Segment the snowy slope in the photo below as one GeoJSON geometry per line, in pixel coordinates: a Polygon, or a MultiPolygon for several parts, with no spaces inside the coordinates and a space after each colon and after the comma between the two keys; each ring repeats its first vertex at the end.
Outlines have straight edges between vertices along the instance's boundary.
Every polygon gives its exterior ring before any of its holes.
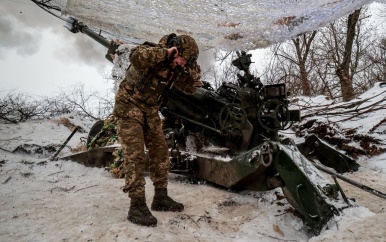
{"type": "MultiPolygon", "coordinates": [[[[342,181],[341,184],[348,197],[356,199],[357,207],[343,210],[343,215],[334,218],[329,224],[329,228],[316,237],[312,237],[300,219],[293,214],[288,203],[280,197],[280,190],[265,192],[255,192],[245,191],[237,193],[204,183],[196,184],[181,176],[170,174],[170,194],[178,201],[183,202],[186,208],[182,213],[154,212],[158,220],[158,226],[154,228],[141,227],[128,222],[126,218],[130,200],[120,190],[124,183],[123,179],[116,179],[108,171],[98,168],[90,168],[71,161],[50,161],[47,157],[53,153],[29,155],[9,152],[24,144],[59,147],[71,133],[71,129],[61,124],[60,118],[68,118],[71,123],[81,126],[87,132],[92,125],[91,121],[74,116],[66,116],[51,120],[35,120],[17,124],[0,123],[0,241],[355,241],[385,241],[386,201],[342,181]]],[[[362,165],[357,173],[345,174],[349,178],[384,192],[386,191],[386,153],[371,157],[361,156],[357,161],[362,165]]],[[[365,127],[372,127],[369,122],[375,122],[385,115],[383,110],[372,112],[370,119],[360,118],[340,123],[340,127],[358,128],[356,132],[364,132],[365,127]]],[[[87,133],[77,133],[70,141],[60,155],[68,154],[81,144],[81,138],[86,137],[87,133]]],[[[153,189],[149,178],[146,178],[147,200],[149,205],[153,195],[153,189]]],[[[368,94],[386,97],[379,88],[369,90],[368,94]]],[[[374,134],[381,140],[385,138],[380,127],[374,134]]],[[[315,108],[308,107],[303,113],[317,112],[315,108]]],[[[364,99],[366,93],[359,98],[364,99]]]]}

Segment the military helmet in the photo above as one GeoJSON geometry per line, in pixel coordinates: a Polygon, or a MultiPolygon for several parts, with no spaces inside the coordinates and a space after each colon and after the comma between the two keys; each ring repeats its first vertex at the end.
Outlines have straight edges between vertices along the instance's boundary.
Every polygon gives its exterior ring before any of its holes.
{"type": "Polygon", "coordinates": [[[180,56],[184,58],[187,62],[193,62],[197,60],[199,53],[199,51],[198,46],[196,42],[191,36],[187,35],[177,35],[173,33],[165,36],[158,42],[162,45],[168,48],[175,47],[178,49],[180,56]]]}

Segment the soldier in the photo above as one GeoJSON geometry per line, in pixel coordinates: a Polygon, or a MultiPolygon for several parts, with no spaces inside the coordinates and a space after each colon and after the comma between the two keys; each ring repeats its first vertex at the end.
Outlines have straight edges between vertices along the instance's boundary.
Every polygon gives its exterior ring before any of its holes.
{"type": "MultiPolygon", "coordinates": [[[[152,211],[183,211],[184,205],[169,198],[167,189],[169,166],[169,157],[167,144],[162,131],[161,120],[158,113],[166,82],[174,81],[174,86],[188,94],[194,93],[197,86],[202,86],[200,68],[196,61],[199,53],[198,47],[194,39],[187,35],[170,34],[163,37],[158,44],[147,42],[134,48],[130,51],[129,58],[131,64],[127,70],[125,78],[120,84],[115,100],[114,115],[118,118],[117,129],[124,156],[125,185],[123,190],[131,198],[128,216],[128,220],[136,224],[147,226],[156,226],[157,220],[150,212],[146,203],[145,194],[145,181],[144,174],[146,157],[145,159],[144,145],[148,149],[150,177],[155,189],[155,194],[151,206],[152,211]]],[[[111,56],[111,49],[105,57],[111,56]]]]}

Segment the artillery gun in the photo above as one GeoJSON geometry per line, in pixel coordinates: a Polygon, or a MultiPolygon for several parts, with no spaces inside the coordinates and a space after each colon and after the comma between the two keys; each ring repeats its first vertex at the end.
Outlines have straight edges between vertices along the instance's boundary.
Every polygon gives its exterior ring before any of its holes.
{"type": "MultiPolygon", "coordinates": [[[[304,142],[297,144],[291,139],[279,137],[279,131],[290,128],[292,123],[300,120],[300,110],[289,110],[288,95],[285,84],[263,85],[260,80],[250,73],[251,55],[244,52],[237,52],[238,57],[231,63],[245,74],[237,74],[238,84],[224,82],[216,91],[208,85],[200,88],[192,95],[186,95],[175,87],[170,91],[160,110],[164,120],[164,133],[170,149],[170,171],[193,178],[205,180],[224,187],[236,190],[245,190],[264,191],[281,188],[286,199],[302,217],[313,233],[318,234],[333,216],[339,214],[341,210],[354,205],[344,194],[336,179],[331,184],[314,165],[314,158],[324,165],[332,168],[339,172],[357,170],[359,165],[351,158],[334,149],[314,135],[307,136],[304,142]]],[[[113,153],[119,146],[106,146],[67,156],[63,158],[94,166],[107,166],[114,161],[113,153]]],[[[74,33],[84,33],[107,48],[111,47],[113,43],[75,19],[67,19],[70,31],[74,33]]],[[[103,120],[96,123],[90,131],[88,141],[95,139],[103,130],[103,120]]],[[[39,2],[33,1],[47,11],[52,9],[39,2]]]]}
{"type": "MultiPolygon", "coordinates": [[[[168,93],[167,99],[163,103],[160,110],[163,119],[164,133],[170,149],[170,172],[206,181],[235,190],[267,191],[280,187],[288,201],[304,219],[315,234],[319,233],[329,220],[343,209],[353,205],[352,201],[348,200],[337,182],[330,184],[308,158],[317,157],[320,162],[340,172],[358,170],[358,164],[349,157],[333,149],[314,135],[307,137],[304,143],[296,144],[291,139],[279,137],[279,131],[290,128],[292,123],[300,120],[300,110],[289,110],[288,95],[285,84],[263,85],[261,81],[250,73],[249,68],[251,55],[241,52],[232,64],[242,71],[243,75],[238,74],[238,84],[225,82],[216,91],[208,85],[197,89],[194,94],[188,95],[174,87],[168,93]]],[[[113,152],[118,148],[115,146],[107,146],[72,155],[64,158],[107,167],[114,159],[113,152]]],[[[94,140],[103,130],[103,121],[96,123],[90,131],[88,141],[94,140]]]]}

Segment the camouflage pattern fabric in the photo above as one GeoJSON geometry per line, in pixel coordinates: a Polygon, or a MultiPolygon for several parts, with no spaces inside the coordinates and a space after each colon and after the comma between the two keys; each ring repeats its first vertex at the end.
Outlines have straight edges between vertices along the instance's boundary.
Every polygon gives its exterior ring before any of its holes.
{"type": "MultiPolygon", "coordinates": [[[[117,126],[123,153],[124,164],[123,167],[123,172],[125,175],[125,185],[123,189],[124,192],[129,192],[129,196],[137,198],[145,196],[145,183],[144,174],[146,167],[146,156],[144,150],[145,145],[149,151],[148,156],[150,176],[151,179],[155,188],[167,188],[168,179],[169,163],[168,157],[169,157],[167,144],[162,131],[161,121],[157,112],[156,115],[144,117],[145,123],[141,123],[134,119],[122,119],[118,120],[117,126]]],[[[136,107],[132,107],[132,112],[140,112],[140,110],[136,107]]]]}
{"type": "MultiPolygon", "coordinates": [[[[199,50],[196,42],[193,38],[187,35],[179,35],[178,37],[180,38],[183,51],[182,56],[187,62],[189,60],[191,56],[195,56],[197,60],[197,58],[199,54],[199,50]]],[[[170,35],[166,35],[160,39],[159,43],[162,47],[167,48],[168,46],[168,40],[170,37],[170,35]]]]}
{"type": "MultiPolygon", "coordinates": [[[[131,64],[126,73],[125,79],[121,83],[115,98],[114,115],[118,119],[117,124],[117,130],[122,148],[124,164],[123,169],[126,181],[123,191],[129,193],[129,197],[134,197],[136,198],[145,196],[145,184],[144,173],[146,166],[146,159],[144,150],[145,144],[149,151],[149,161],[150,177],[155,188],[166,188],[168,179],[169,161],[168,147],[164,137],[160,118],[158,114],[159,107],[157,95],[158,85],[161,80],[166,79],[171,67],[170,62],[167,57],[167,49],[162,45],[150,43],[146,43],[143,45],[133,48],[129,55],[131,64]]],[[[185,70],[181,68],[177,70],[174,86],[189,94],[194,93],[196,89],[194,86],[201,78],[199,65],[194,62],[189,65],[185,70]]]]}
{"type": "Polygon", "coordinates": [[[110,172],[113,173],[116,178],[124,178],[123,165],[123,153],[121,148],[115,148],[115,149],[112,154],[115,157],[113,163],[109,165],[110,172]]]}
{"type": "MultiPolygon", "coordinates": [[[[126,112],[126,107],[127,103],[134,103],[143,111],[152,113],[157,112],[159,108],[157,94],[157,88],[160,80],[166,79],[170,69],[171,68],[167,59],[167,50],[159,45],[155,47],[146,45],[142,45],[132,49],[129,57],[131,64],[126,73],[125,79],[121,83],[118,90],[115,101],[114,114],[117,118],[127,117],[126,112]]],[[[188,94],[193,94],[196,90],[195,84],[200,81],[201,77],[200,71],[200,66],[195,62],[185,67],[184,71],[181,67],[176,74],[176,79],[174,83],[175,87],[188,94]]]]}

